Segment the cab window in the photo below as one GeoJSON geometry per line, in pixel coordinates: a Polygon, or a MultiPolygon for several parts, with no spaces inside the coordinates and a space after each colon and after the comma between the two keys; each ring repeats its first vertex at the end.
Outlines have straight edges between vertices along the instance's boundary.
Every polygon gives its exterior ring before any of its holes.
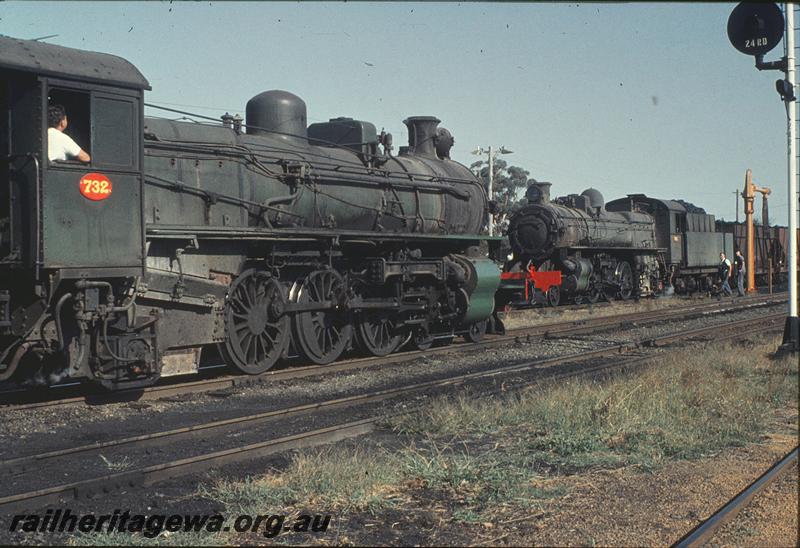
{"type": "Polygon", "coordinates": [[[64,108],[68,122],[68,126],[64,132],[71,137],[82,150],[93,156],[91,137],[91,125],[90,108],[91,98],[88,92],[51,88],[48,98],[48,106],[60,105],[64,108]]]}
{"type": "Polygon", "coordinates": [[[86,152],[91,156],[91,166],[112,170],[116,169],[129,170],[138,168],[138,150],[139,142],[137,117],[138,99],[129,95],[119,94],[104,90],[78,90],[51,86],[48,96],[48,105],[60,105],[64,107],[68,121],[68,126],[65,132],[86,152]]]}
{"type": "Polygon", "coordinates": [[[92,156],[93,164],[111,167],[126,168],[135,167],[137,156],[135,152],[137,140],[135,133],[135,104],[131,98],[127,97],[95,93],[93,102],[94,126],[94,152],[92,156]]]}

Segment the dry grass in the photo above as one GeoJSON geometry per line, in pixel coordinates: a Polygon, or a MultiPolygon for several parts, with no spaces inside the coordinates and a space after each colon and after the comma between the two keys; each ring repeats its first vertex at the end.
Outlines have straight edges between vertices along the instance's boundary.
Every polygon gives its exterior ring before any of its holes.
{"type": "Polygon", "coordinates": [[[310,508],[335,508],[341,510],[373,510],[392,503],[393,495],[397,490],[393,486],[402,478],[396,457],[382,449],[367,453],[360,450],[335,446],[320,450],[295,453],[290,466],[285,470],[258,478],[249,478],[243,481],[233,481],[221,480],[209,487],[201,487],[201,494],[224,503],[229,514],[247,514],[256,515],[264,512],[264,508],[285,509],[304,505],[310,508]]]}
{"type": "Polygon", "coordinates": [[[605,382],[576,379],[554,388],[542,387],[511,398],[475,401],[462,397],[454,401],[440,399],[419,416],[395,421],[394,427],[405,434],[433,436],[439,439],[481,439],[489,436],[516,439],[517,450],[530,454],[539,465],[550,469],[569,470],[595,465],[636,464],[652,467],[667,458],[695,458],[726,448],[756,440],[765,419],[774,407],[797,398],[797,363],[790,358],[774,361],[767,356],[777,345],[776,340],[745,350],[712,344],[699,352],[697,348],[668,354],[640,374],[605,382]]]}
{"type": "Polygon", "coordinates": [[[549,487],[548,477],[592,468],[632,465],[654,468],[669,460],[695,458],[716,453],[724,448],[754,442],[776,408],[797,401],[797,362],[789,358],[772,362],[767,355],[778,343],[774,340],[747,348],[716,344],[665,355],[657,364],[637,374],[602,382],[575,380],[556,387],[545,386],[501,399],[440,398],[423,412],[389,421],[403,443],[398,451],[375,449],[370,451],[339,447],[299,452],[285,470],[242,482],[221,481],[203,490],[204,495],[224,503],[230,513],[251,512],[264,507],[289,511],[305,508],[371,512],[410,501],[421,492],[444,497],[456,503],[455,519],[480,522],[500,507],[535,509],[542,499],[563,496],[564,490],[549,487]]]}

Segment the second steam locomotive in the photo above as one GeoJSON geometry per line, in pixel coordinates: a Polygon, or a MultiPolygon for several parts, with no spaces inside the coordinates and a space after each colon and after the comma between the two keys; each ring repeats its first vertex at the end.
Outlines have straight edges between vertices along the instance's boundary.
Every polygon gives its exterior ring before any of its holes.
{"type": "Polygon", "coordinates": [[[505,291],[498,301],[501,305],[513,298],[522,283],[529,300],[544,300],[553,306],[566,299],[596,302],[602,297],[623,299],[654,294],[663,290],[680,292],[709,291],[714,285],[720,252],[733,256],[732,234],[716,232],[713,216],[677,201],[654,199],[641,194],[633,194],[606,204],[600,192],[591,188],[578,195],[570,195],[550,200],[550,183],[532,183],[526,194],[527,203],[510,218],[508,237],[513,253],[503,274],[505,291]]]}

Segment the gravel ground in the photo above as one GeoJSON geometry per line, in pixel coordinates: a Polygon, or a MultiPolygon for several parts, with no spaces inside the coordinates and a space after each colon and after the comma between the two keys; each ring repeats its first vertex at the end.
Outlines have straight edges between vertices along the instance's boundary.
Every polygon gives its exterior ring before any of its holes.
{"type": "MultiPolygon", "coordinates": [[[[381,405],[364,406],[355,411],[348,409],[346,418],[338,415],[305,417],[273,422],[266,426],[248,431],[231,431],[228,437],[197,439],[192,443],[172,444],[168,447],[160,446],[143,451],[103,452],[108,462],[71,457],[62,463],[49,462],[47,468],[55,476],[36,471],[31,475],[11,477],[1,490],[29,490],[66,481],[75,481],[78,474],[109,473],[120,470],[112,470],[108,463],[118,463],[125,459],[137,468],[149,464],[148,460],[162,461],[169,450],[169,458],[186,457],[191,452],[195,453],[232,444],[239,444],[273,438],[313,427],[317,428],[374,415],[378,413],[401,413],[424,403],[427,398],[452,392],[452,387],[381,405]]],[[[279,469],[286,464],[287,453],[229,464],[209,471],[189,475],[163,482],[149,489],[134,489],[115,493],[112,501],[106,496],[63,500],[59,507],[70,509],[72,513],[109,513],[118,508],[145,515],[154,513],[211,514],[224,511],[216,502],[205,499],[195,491],[195,484],[212,484],[215,478],[252,476],[270,469],[279,469]]],[[[65,543],[69,537],[65,535],[9,533],[8,527],[12,514],[0,516],[0,543],[51,544],[65,543]]],[[[341,443],[368,446],[372,442],[387,448],[398,442],[392,433],[379,430],[368,438],[347,440],[341,443]]],[[[532,372],[527,375],[510,375],[493,379],[493,386],[512,388],[514,384],[530,381],[538,372],[532,372]]],[[[603,361],[595,359],[590,361],[577,362],[566,367],[556,367],[554,372],[578,370],[588,365],[599,365],[603,361]]],[[[486,389],[485,383],[464,384],[464,389],[486,389]]],[[[423,541],[425,531],[420,529],[418,543],[423,541]]],[[[603,360],[616,363],[618,357],[603,360]]],[[[404,542],[409,539],[407,529],[404,533],[404,542]]],[[[12,513],[24,513],[31,510],[18,510],[12,513]]]]}
{"type": "MultiPolygon", "coordinates": [[[[672,544],[734,496],[797,444],[797,410],[786,410],[783,416],[776,418],[776,428],[780,433],[774,435],[764,434],[762,444],[728,450],[707,459],[671,463],[653,474],[641,472],[634,467],[579,475],[555,480],[569,489],[569,494],[550,503],[543,513],[523,530],[514,533],[522,536],[508,539],[510,544],[547,545],[653,546],[672,544]],[[787,427],[795,432],[787,436],[787,427]]],[[[797,546],[797,476],[794,472],[794,505],[761,523],[759,527],[771,532],[769,546],[797,546]],[[794,514],[794,527],[781,519],[786,512],[794,514]]],[[[742,537],[736,529],[737,520],[721,538],[723,544],[754,546],[748,536],[742,537]]],[[[792,488],[784,490],[783,505],[792,498],[792,488]]],[[[751,514],[758,520],[758,512],[751,514]]]]}
{"type": "Polygon", "coordinates": [[[796,461],[795,464],[763,492],[756,497],[737,517],[734,521],[725,526],[708,542],[707,546],[734,547],[745,545],[753,547],[782,546],[798,546],[800,542],[798,535],[798,466],[796,461]]]}

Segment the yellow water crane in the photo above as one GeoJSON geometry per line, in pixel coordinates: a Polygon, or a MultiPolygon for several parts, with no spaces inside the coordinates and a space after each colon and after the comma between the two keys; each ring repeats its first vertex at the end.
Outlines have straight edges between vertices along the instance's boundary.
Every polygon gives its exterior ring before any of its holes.
{"type": "Polygon", "coordinates": [[[755,284],[755,232],[753,220],[755,193],[762,193],[762,222],[765,232],[769,226],[768,203],[768,195],[771,194],[771,189],[767,187],[758,187],[753,183],[751,170],[747,169],[746,173],[744,190],[742,194],[745,206],[746,238],[746,252],[745,256],[746,260],[747,290],[748,293],[756,291],[755,284]]]}

